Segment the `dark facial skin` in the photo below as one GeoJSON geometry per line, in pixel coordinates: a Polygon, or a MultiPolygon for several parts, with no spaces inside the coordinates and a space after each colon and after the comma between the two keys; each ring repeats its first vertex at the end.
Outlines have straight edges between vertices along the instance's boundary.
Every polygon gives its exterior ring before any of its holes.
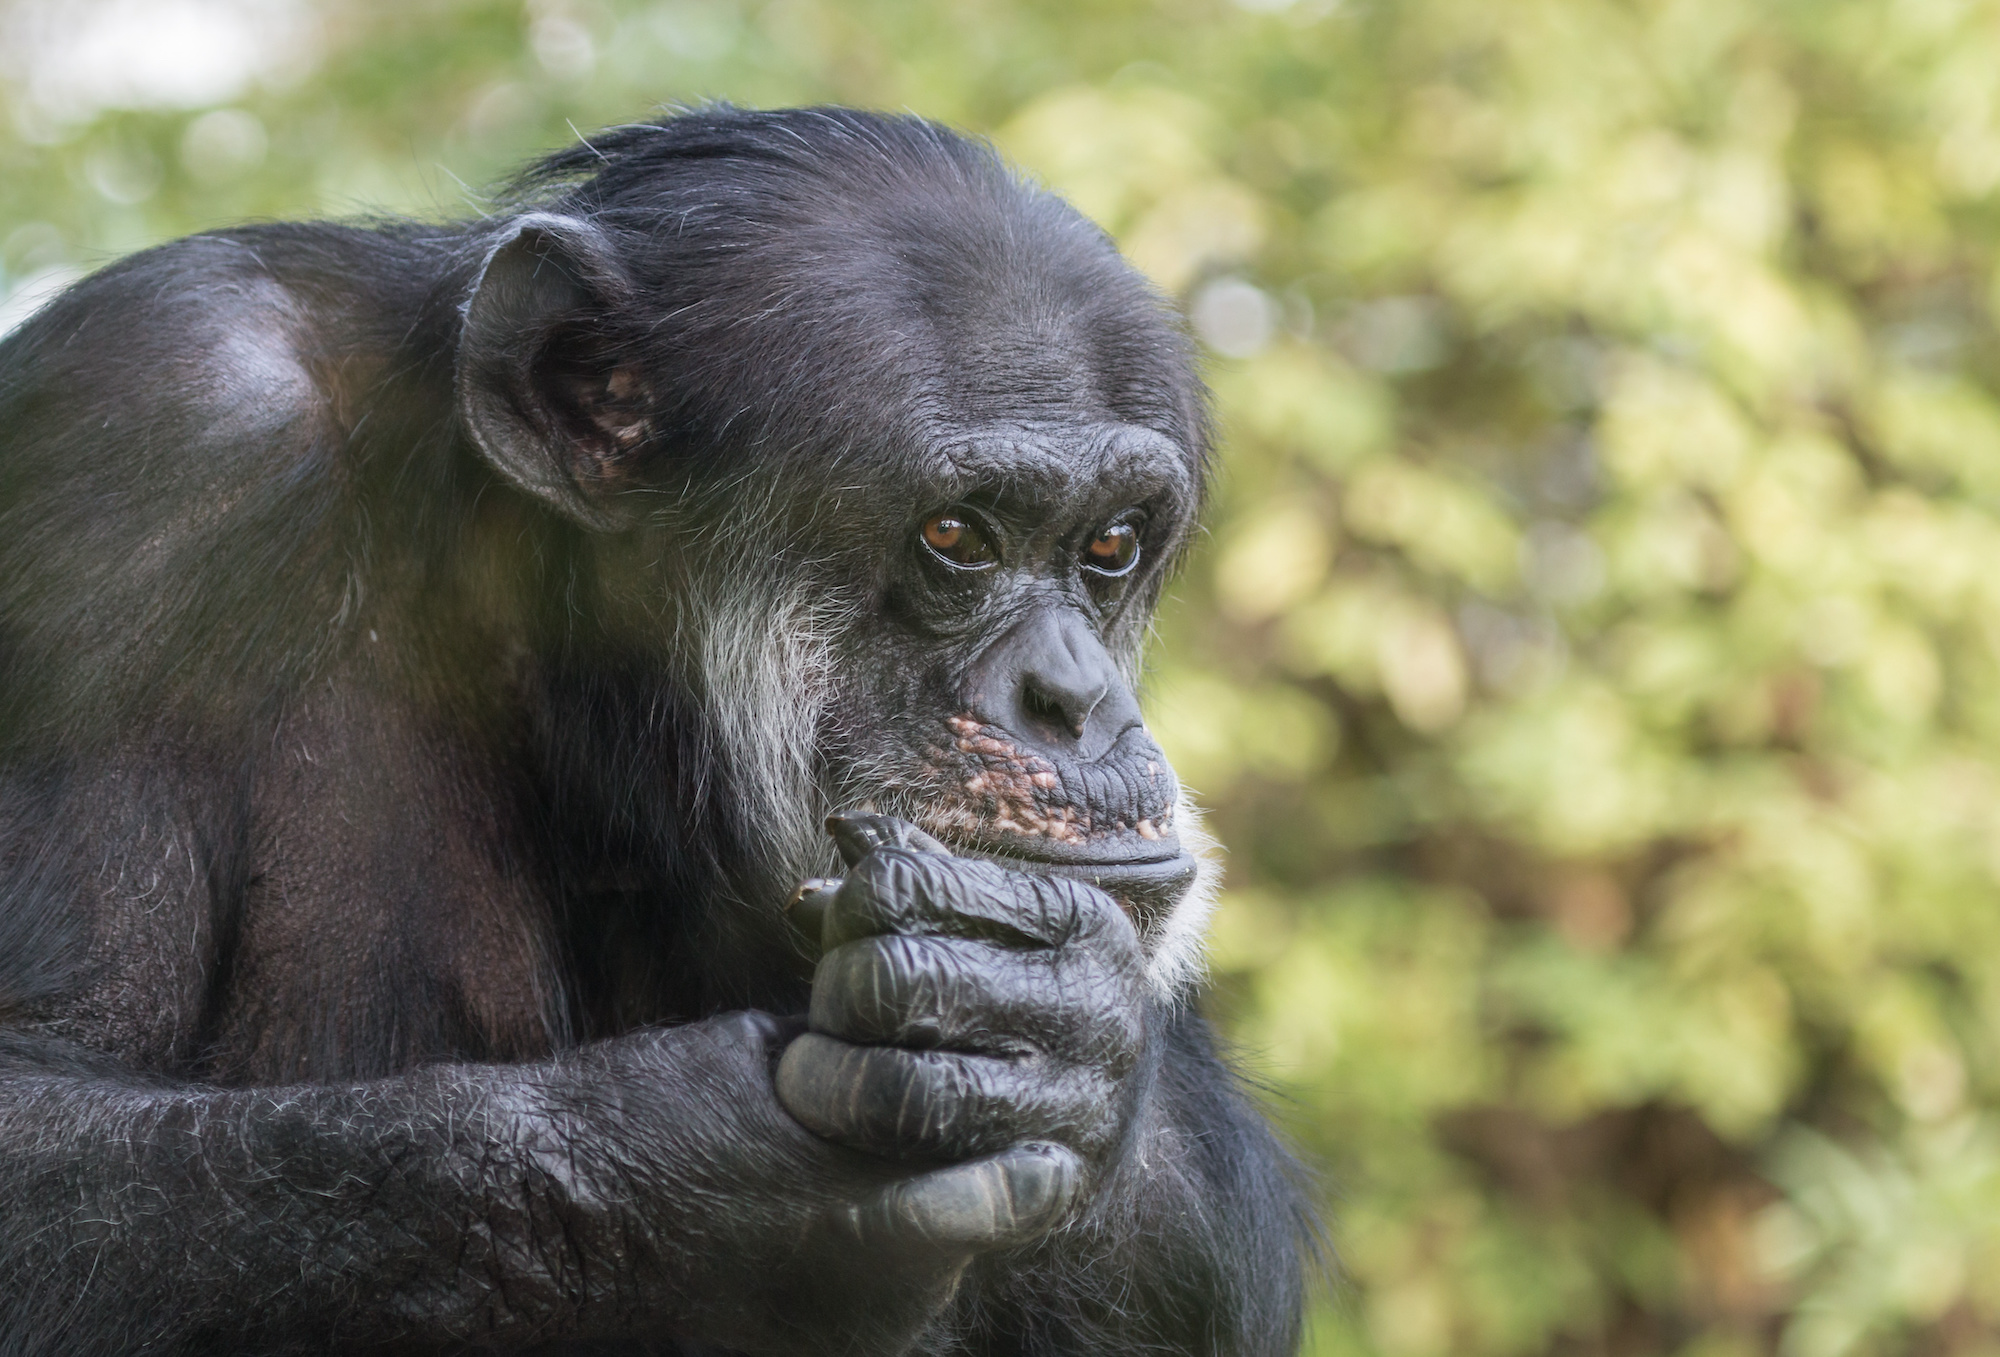
{"type": "Polygon", "coordinates": [[[1117,423],[974,437],[952,451],[950,474],[923,488],[899,550],[886,562],[881,615],[858,671],[882,675],[881,683],[850,689],[834,711],[834,725],[863,756],[833,768],[834,783],[904,815],[955,849],[1091,881],[1116,893],[1142,931],[1181,897],[1196,870],[1172,823],[1179,784],[1144,724],[1129,683],[1136,637],[1189,525],[1196,494],[1186,454],[1156,432],[1117,423]]]}
{"type": "Polygon", "coordinates": [[[1201,395],[1172,319],[1097,232],[973,145],[927,124],[832,109],[759,114],[717,108],[611,132],[537,170],[518,209],[470,226],[264,226],[188,239],[105,268],[0,344],[0,1278],[0,1352],[1284,1353],[1296,1343],[1308,1221],[1289,1161],[1217,1057],[1188,992],[1202,907],[1195,834],[1131,693],[1145,623],[1196,518],[1205,470],[1201,395]]]}

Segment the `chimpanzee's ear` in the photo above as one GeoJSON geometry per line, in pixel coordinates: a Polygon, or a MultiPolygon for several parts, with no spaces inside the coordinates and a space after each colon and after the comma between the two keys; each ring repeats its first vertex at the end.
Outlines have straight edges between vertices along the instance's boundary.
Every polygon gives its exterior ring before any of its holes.
{"type": "Polygon", "coordinates": [[[602,230],[578,218],[533,212],[517,218],[489,249],[466,305],[456,371],[459,411],[484,457],[507,479],[589,529],[612,530],[629,525],[634,515],[620,508],[618,492],[628,486],[637,450],[649,435],[647,393],[642,371],[617,354],[614,319],[633,291],[602,230]]]}

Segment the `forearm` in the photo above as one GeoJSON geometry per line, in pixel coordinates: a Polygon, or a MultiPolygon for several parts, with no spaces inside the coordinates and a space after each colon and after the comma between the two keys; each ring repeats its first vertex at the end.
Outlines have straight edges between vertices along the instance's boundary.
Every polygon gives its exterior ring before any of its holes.
{"type": "Polygon", "coordinates": [[[81,1072],[60,1057],[16,1044],[0,1058],[0,1273],[16,1282],[0,1294],[0,1328],[15,1335],[64,1334],[67,1350],[88,1349],[75,1335],[98,1330],[105,1349],[174,1344],[200,1333],[338,1333],[360,1340],[397,1336],[453,1338],[544,1324],[577,1305],[580,1289],[558,1246],[560,1195],[532,1152],[536,1121],[510,1110],[508,1088],[475,1070],[442,1069],[364,1086],[237,1090],[153,1086],[106,1071],[81,1072]]]}
{"type": "Polygon", "coordinates": [[[115,1071],[77,1069],[73,1055],[0,1043],[0,1280],[0,1350],[114,1352],[211,1346],[311,1346],[399,1341],[446,1348],[556,1338],[685,1337],[758,1352],[899,1351],[943,1301],[948,1287],[884,1272],[837,1231],[845,1207],[908,1175],[893,1166],[823,1144],[777,1106],[770,1075],[783,1032],[772,1018],[744,1012],[671,1029],[640,1032],[537,1065],[441,1066],[366,1085],[227,1090],[151,1085],[115,1071]]]}

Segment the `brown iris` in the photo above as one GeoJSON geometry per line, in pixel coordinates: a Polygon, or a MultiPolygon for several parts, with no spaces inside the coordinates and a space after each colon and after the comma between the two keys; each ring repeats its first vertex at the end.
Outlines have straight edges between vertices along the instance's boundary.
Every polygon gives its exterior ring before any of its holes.
{"type": "Polygon", "coordinates": [[[1139,556],[1139,545],[1136,527],[1130,523],[1115,523],[1102,529],[1087,543],[1083,556],[1084,565],[1099,573],[1109,575],[1121,575],[1133,568],[1139,556]]]}
{"type": "Polygon", "coordinates": [[[951,564],[966,568],[977,568],[992,564],[997,559],[993,549],[980,529],[969,519],[953,513],[945,513],[934,517],[923,524],[921,534],[924,543],[935,554],[951,564]]]}

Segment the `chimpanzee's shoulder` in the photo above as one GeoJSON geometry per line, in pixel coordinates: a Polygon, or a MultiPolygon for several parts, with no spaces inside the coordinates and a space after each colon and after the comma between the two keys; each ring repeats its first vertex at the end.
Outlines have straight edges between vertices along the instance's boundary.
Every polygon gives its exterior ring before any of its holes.
{"type": "Polygon", "coordinates": [[[164,433],[161,424],[214,431],[211,419],[231,409],[257,410],[264,419],[311,399],[294,340],[301,308],[293,290],[259,264],[254,241],[203,235],[181,240],[119,260],[79,281],[43,307],[0,346],[0,411],[9,416],[3,441],[11,462],[30,455],[34,447],[92,427],[98,437],[121,439],[164,433]]]}
{"type": "MultiPolygon", "coordinates": [[[[357,426],[378,424],[368,384],[412,365],[390,342],[425,349],[448,375],[453,350],[379,305],[415,245],[393,234],[346,226],[264,225],[191,237],[123,258],[76,283],[0,343],[0,663],[44,676],[38,700],[60,705],[60,723],[115,719],[167,682],[226,698],[260,665],[272,687],[328,643],[328,619],[352,614],[350,569],[358,554],[357,426]]],[[[441,276],[434,262],[422,295],[438,294],[441,276]]]]}
{"type": "Polygon", "coordinates": [[[448,244],[424,239],[416,227],[270,222],[191,236],[127,256],[76,282],[0,343],[0,429],[0,450],[17,457],[34,429],[43,441],[81,423],[106,432],[186,448],[255,439],[329,412],[324,373],[347,349],[378,346],[384,329],[409,326],[426,289],[435,285],[448,244]]]}
{"type": "Polygon", "coordinates": [[[188,237],[120,259],[77,282],[0,342],[0,621],[23,646],[36,618],[47,622],[54,653],[78,653],[81,643],[40,600],[73,596],[79,581],[91,581],[94,615],[148,627],[143,602],[171,595],[213,601],[223,575],[269,580],[339,513],[339,460],[347,448],[337,394],[343,354],[395,323],[371,312],[375,282],[360,265],[370,246],[393,263],[403,245],[366,229],[330,225],[265,225],[188,237]],[[343,292],[336,283],[341,259],[355,263],[343,292]]]}

